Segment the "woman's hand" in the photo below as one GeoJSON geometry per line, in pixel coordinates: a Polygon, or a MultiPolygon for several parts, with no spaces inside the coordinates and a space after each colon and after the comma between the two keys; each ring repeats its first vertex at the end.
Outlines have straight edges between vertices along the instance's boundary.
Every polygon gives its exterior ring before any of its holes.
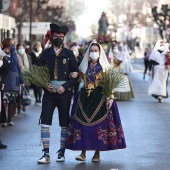
{"type": "Polygon", "coordinates": [[[113,103],[113,99],[110,99],[107,103],[107,107],[110,109],[113,103]]]}
{"type": "Polygon", "coordinates": [[[77,78],[78,74],[78,72],[71,72],[70,75],[72,78],[77,78]]]}

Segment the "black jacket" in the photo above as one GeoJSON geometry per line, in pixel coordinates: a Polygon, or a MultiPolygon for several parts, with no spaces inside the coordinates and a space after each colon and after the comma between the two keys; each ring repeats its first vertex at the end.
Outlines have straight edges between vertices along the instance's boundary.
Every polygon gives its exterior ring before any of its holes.
{"type": "Polygon", "coordinates": [[[5,58],[3,58],[3,64],[0,68],[0,76],[1,78],[0,83],[0,87],[1,95],[0,94],[2,107],[1,110],[2,108],[0,115],[0,123],[5,123],[6,121],[6,113],[3,101],[3,97],[2,96],[3,96],[3,92],[1,91],[2,87],[2,84],[3,80],[8,73],[9,71],[8,64],[5,58]]]}
{"type": "Polygon", "coordinates": [[[54,78],[55,60],[57,60],[57,68],[56,66],[57,72],[57,78],[56,80],[61,81],[67,81],[62,85],[66,90],[69,89],[77,80],[77,79],[70,77],[70,73],[73,72],[78,72],[78,68],[76,60],[72,50],[66,49],[68,48],[63,48],[59,55],[57,57],[53,48],[54,47],[51,47],[46,49],[42,52],[42,53],[39,60],[39,66],[48,66],[49,71],[51,80],[55,80],[55,78],[54,78]]]}

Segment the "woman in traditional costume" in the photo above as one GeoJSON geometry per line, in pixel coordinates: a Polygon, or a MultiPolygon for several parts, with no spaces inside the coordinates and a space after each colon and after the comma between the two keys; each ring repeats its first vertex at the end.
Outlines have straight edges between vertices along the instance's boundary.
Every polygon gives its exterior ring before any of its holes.
{"type": "Polygon", "coordinates": [[[114,56],[118,55],[119,57],[119,58],[117,57],[114,57],[114,68],[117,69],[117,70],[125,75],[124,78],[124,84],[121,86],[114,89],[114,93],[116,100],[121,100],[121,101],[125,100],[129,100],[134,98],[134,94],[132,86],[130,79],[128,75],[133,69],[131,64],[130,61],[130,57],[127,47],[127,45],[124,45],[121,52],[119,52],[119,55],[115,52],[115,50],[113,51],[114,55],[114,56]],[[117,58],[122,62],[120,62],[116,61],[116,58],[117,58]]]}
{"type": "Polygon", "coordinates": [[[163,98],[167,98],[168,96],[167,88],[168,80],[168,69],[166,68],[167,60],[166,62],[165,51],[166,51],[165,46],[163,40],[158,40],[154,48],[151,53],[149,60],[149,70],[150,82],[148,90],[148,93],[157,99],[161,104],[163,101],[162,97],[163,98]]]}
{"type": "Polygon", "coordinates": [[[80,72],[84,80],[85,87],[81,89],[75,98],[72,108],[71,117],[68,133],[66,147],[67,149],[76,150],[81,150],[82,152],[78,157],[77,155],[76,160],[85,161],[86,159],[86,150],[95,150],[94,156],[91,161],[96,162],[100,161],[100,151],[104,151],[120,149],[126,148],[125,138],[116,102],[114,99],[114,94],[112,93],[109,98],[109,100],[107,100],[105,95],[102,92],[102,88],[100,85],[100,81],[102,78],[102,73],[107,71],[110,69],[110,65],[105,54],[103,49],[100,44],[96,42],[92,42],[89,46],[81,63],[79,67],[80,72]]]}

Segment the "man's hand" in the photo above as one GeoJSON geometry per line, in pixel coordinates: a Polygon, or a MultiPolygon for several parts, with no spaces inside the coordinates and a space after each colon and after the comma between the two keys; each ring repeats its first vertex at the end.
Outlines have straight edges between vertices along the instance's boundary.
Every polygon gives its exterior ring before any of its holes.
{"type": "Polygon", "coordinates": [[[77,78],[78,74],[78,72],[71,72],[70,75],[72,78],[77,78]]]}
{"type": "Polygon", "coordinates": [[[65,88],[63,86],[59,86],[58,90],[57,88],[57,93],[60,94],[64,93],[65,92],[65,88]]]}

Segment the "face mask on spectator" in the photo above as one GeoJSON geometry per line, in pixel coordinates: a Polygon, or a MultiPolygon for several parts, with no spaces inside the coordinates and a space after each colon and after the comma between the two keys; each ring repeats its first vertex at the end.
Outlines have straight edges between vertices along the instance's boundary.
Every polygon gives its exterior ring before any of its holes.
{"type": "Polygon", "coordinates": [[[11,52],[15,51],[15,45],[12,45],[10,49],[11,52]]]}
{"type": "Polygon", "coordinates": [[[25,49],[19,49],[18,52],[19,55],[23,55],[25,53],[25,49]]]}

